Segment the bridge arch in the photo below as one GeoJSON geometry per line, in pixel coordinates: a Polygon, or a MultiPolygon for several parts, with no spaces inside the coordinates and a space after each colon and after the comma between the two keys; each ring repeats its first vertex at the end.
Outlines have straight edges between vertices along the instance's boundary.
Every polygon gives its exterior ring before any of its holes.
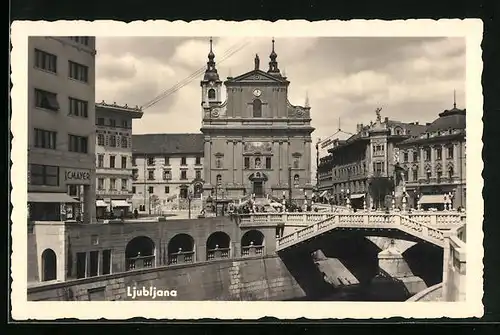
{"type": "Polygon", "coordinates": [[[218,231],[211,234],[208,238],[206,243],[207,259],[208,260],[218,259],[223,258],[229,258],[231,253],[230,246],[231,241],[229,235],[224,232],[218,231]]]}
{"type": "Polygon", "coordinates": [[[195,243],[193,237],[190,235],[185,233],[181,233],[174,236],[168,243],[167,252],[168,250],[168,264],[190,263],[195,260],[195,243]]]}
{"type": "Polygon", "coordinates": [[[443,267],[443,249],[433,244],[423,242],[419,242],[404,251],[402,255],[411,270],[413,274],[423,279],[427,286],[436,285],[442,281],[443,267]]]}
{"type": "Polygon", "coordinates": [[[247,256],[262,255],[264,252],[264,248],[265,240],[264,235],[261,231],[257,230],[250,230],[245,232],[241,239],[241,256],[247,256]]]}
{"type": "Polygon", "coordinates": [[[57,257],[55,253],[52,249],[48,248],[43,251],[41,256],[42,262],[41,261],[42,267],[42,281],[48,281],[57,279],[57,257]]]}
{"type": "Polygon", "coordinates": [[[153,267],[155,264],[155,244],[152,239],[146,236],[137,236],[128,242],[125,249],[126,269],[127,271],[136,269],[141,268],[153,267]]]}

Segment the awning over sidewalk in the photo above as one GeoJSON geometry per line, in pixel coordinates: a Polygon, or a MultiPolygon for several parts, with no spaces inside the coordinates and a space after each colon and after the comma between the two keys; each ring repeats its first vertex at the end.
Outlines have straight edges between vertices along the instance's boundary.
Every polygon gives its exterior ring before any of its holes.
{"type": "Polygon", "coordinates": [[[113,200],[111,201],[112,207],[119,207],[117,208],[124,207],[129,207],[132,205],[127,202],[123,200],[113,200]]]}
{"type": "Polygon", "coordinates": [[[351,194],[350,198],[353,199],[360,199],[366,196],[365,195],[364,193],[359,193],[357,194],[351,194]]]}
{"type": "Polygon", "coordinates": [[[69,194],[63,193],[38,193],[32,192],[34,193],[28,193],[28,202],[39,203],[78,203],[78,201],[68,195],[69,194]]]}
{"type": "Polygon", "coordinates": [[[96,207],[108,207],[108,205],[105,201],[101,200],[96,200],[96,207]]]}
{"type": "Polygon", "coordinates": [[[423,204],[440,204],[445,202],[445,198],[444,194],[437,194],[435,195],[422,195],[419,200],[418,203],[423,204]]]}

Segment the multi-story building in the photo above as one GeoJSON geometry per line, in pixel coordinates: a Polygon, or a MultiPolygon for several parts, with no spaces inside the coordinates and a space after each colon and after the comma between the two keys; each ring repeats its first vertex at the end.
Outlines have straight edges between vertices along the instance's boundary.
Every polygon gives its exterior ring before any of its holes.
{"type": "Polygon", "coordinates": [[[95,37],[46,37],[29,37],[28,95],[29,104],[28,111],[28,199],[30,219],[55,221],[76,219],[91,224],[95,219],[95,136],[95,37]]]}
{"type": "Polygon", "coordinates": [[[318,170],[318,194],[323,196],[328,193],[331,202],[335,204],[345,204],[348,197],[354,206],[363,207],[365,201],[367,206],[378,207],[382,206],[383,194],[377,195],[370,191],[370,184],[376,178],[384,178],[388,180],[393,177],[397,159],[394,155],[395,149],[398,144],[414,135],[420,134],[426,127],[417,123],[404,123],[386,118],[383,121],[377,108],[377,120],[368,125],[358,124],[356,133],[344,141],[336,140],[328,151],[329,155],[320,159],[318,170]]]}
{"type": "Polygon", "coordinates": [[[367,126],[358,125],[356,134],[344,141],[335,141],[327,156],[321,158],[318,170],[318,185],[319,195],[329,197],[332,202],[338,204],[345,204],[348,197],[354,206],[361,207],[366,200],[366,206],[377,207],[385,206],[383,197],[390,194],[399,177],[394,173],[397,168],[404,182],[404,190],[409,206],[416,208],[418,203],[423,207],[445,208],[445,203],[451,203],[455,207],[465,207],[465,117],[465,111],[455,107],[451,110],[445,110],[434,122],[424,124],[393,121],[386,118],[382,121],[378,110],[377,121],[367,126]],[[375,186],[374,179],[386,178],[393,186],[382,187],[380,182],[375,186]],[[382,194],[375,194],[377,187],[382,194]]]}
{"type": "Polygon", "coordinates": [[[133,185],[132,190],[133,196],[132,200],[134,209],[152,214],[168,210],[185,209],[193,202],[193,208],[199,208],[203,182],[203,164],[204,136],[200,134],[186,134],[155,134],[133,135],[133,152],[132,163],[133,185]]]}
{"type": "Polygon", "coordinates": [[[441,209],[450,203],[454,208],[466,208],[466,109],[457,109],[455,103],[453,109],[443,111],[436,120],[426,126],[425,131],[398,144],[400,165],[405,169],[407,191],[412,205],[417,207],[417,201],[423,207],[432,207],[441,209]]]}
{"type": "Polygon", "coordinates": [[[116,216],[129,214],[132,204],[132,124],[133,119],[138,119],[142,117],[143,113],[138,107],[132,108],[126,105],[120,106],[115,103],[109,104],[103,102],[95,104],[96,112],[95,122],[96,126],[96,193],[97,197],[96,206],[97,218],[101,218],[106,217],[108,213],[112,213],[116,216]]]}
{"type": "Polygon", "coordinates": [[[299,202],[303,201],[305,192],[311,195],[311,134],[314,129],[310,124],[310,108],[306,98],[305,106],[295,106],[288,101],[288,89],[290,82],[281,73],[279,69],[273,39],[268,71],[261,70],[259,55],[254,58],[254,69],[236,77],[228,77],[224,84],[226,91],[226,101],[221,100],[223,85],[218,74],[211,42],[206,71],[201,82],[202,102],[202,126],[201,130],[204,135],[204,155],[205,159],[204,180],[204,195],[221,202],[240,199],[246,195],[254,194],[256,198],[269,195],[280,199],[284,194],[293,201],[299,202]]]}

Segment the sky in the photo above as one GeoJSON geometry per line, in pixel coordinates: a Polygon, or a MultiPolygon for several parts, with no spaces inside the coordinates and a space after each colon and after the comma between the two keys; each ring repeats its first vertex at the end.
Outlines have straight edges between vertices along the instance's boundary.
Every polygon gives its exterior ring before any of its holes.
{"type": "MultiPolygon", "coordinates": [[[[291,82],[289,88],[289,101],[296,105],[303,105],[307,94],[311,108],[312,126],[316,128],[312,135],[314,142],[334,135],[340,126],[347,133],[353,133],[358,123],[367,124],[376,118],[375,108],[382,107],[381,116],[405,122],[432,122],[443,110],[452,108],[455,89],[457,107],[465,108],[465,38],[423,37],[320,37],[315,38],[277,38],[275,44],[279,68],[291,82]]],[[[97,37],[96,74],[96,101],[114,102],[131,106],[144,106],[162,93],[172,88],[206,65],[209,48],[209,37],[97,37]]],[[[201,93],[200,86],[201,74],[186,85],[149,108],[144,109],[144,116],[133,123],[133,134],[199,132],[201,124],[201,93]]],[[[214,50],[217,69],[222,80],[253,70],[255,53],[260,56],[261,69],[267,70],[272,37],[266,38],[214,37],[214,50]],[[235,49],[239,51],[226,57],[230,51],[235,49]]],[[[339,132],[338,138],[345,138],[348,134],[339,132]]]]}

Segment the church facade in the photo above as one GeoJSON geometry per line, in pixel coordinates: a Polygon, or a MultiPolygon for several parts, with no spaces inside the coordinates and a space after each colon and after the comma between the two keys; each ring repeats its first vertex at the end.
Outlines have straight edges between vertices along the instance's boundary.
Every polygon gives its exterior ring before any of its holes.
{"type": "Polygon", "coordinates": [[[288,89],[290,82],[281,73],[279,69],[273,39],[268,71],[261,70],[259,55],[255,56],[253,70],[236,77],[229,77],[223,83],[218,76],[211,40],[206,72],[201,82],[202,100],[202,125],[201,130],[204,135],[204,195],[218,201],[238,200],[253,194],[256,198],[273,197],[280,200],[284,197],[299,204],[312,195],[311,174],[311,134],[314,129],[311,125],[310,108],[306,97],[305,106],[295,106],[288,101],[288,89]],[[222,101],[222,89],[226,88],[226,100],[222,101]]]}

